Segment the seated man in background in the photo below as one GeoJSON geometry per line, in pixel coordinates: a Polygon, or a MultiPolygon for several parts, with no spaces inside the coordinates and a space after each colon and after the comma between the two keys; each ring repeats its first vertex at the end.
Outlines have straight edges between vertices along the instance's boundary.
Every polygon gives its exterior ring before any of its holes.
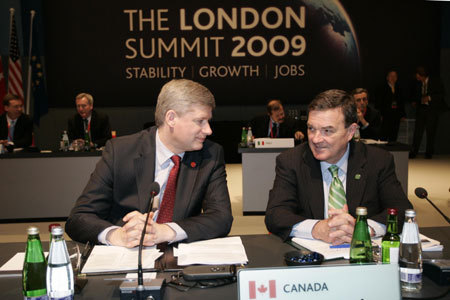
{"type": "Polygon", "coordinates": [[[360,134],[361,138],[366,139],[373,139],[377,140],[380,138],[381,128],[382,123],[381,120],[381,114],[373,107],[369,105],[369,95],[367,90],[362,88],[358,88],[353,90],[351,94],[356,103],[357,109],[357,115],[360,134]]]}
{"type": "Polygon", "coordinates": [[[212,133],[209,123],[215,103],[214,97],[206,87],[193,81],[181,79],[171,81],[164,85],[158,97],[155,115],[156,126],[132,135],[120,137],[107,142],[103,155],[82,194],[78,199],[66,223],[66,231],[72,239],[81,242],[91,242],[131,247],[138,246],[146,214],[149,208],[150,184],[155,181],[159,183],[161,190],[155,201],[160,207],[156,221],[150,218],[144,241],[146,246],[167,242],[184,241],[188,242],[225,236],[230,232],[232,221],[231,206],[227,187],[223,148],[205,138],[212,133]]]}
{"type": "Polygon", "coordinates": [[[32,143],[33,123],[29,116],[23,113],[23,101],[18,95],[12,94],[6,94],[3,100],[3,104],[5,113],[0,116],[0,143],[2,144],[10,150],[14,148],[22,148],[29,147],[32,143]]]}
{"type": "Polygon", "coordinates": [[[308,143],[304,143],[279,155],[276,160],[276,176],[273,187],[269,194],[269,200],[266,212],[265,221],[268,230],[286,240],[290,237],[312,238],[335,244],[350,243],[355,223],[355,210],[359,205],[367,208],[371,235],[384,236],[387,208],[398,208],[399,224],[403,224],[404,211],[412,207],[396,177],[393,156],[388,152],[379,148],[351,140],[357,127],[357,111],[355,103],[350,95],[340,90],[328,90],[318,95],[310,104],[307,124],[308,128],[308,143]]]}
{"type": "Polygon", "coordinates": [[[295,140],[303,140],[305,136],[304,134],[306,127],[301,125],[303,125],[301,121],[288,118],[285,115],[283,106],[280,100],[270,100],[267,104],[267,114],[262,116],[258,116],[251,121],[252,132],[255,138],[261,138],[265,137],[274,138],[295,138],[295,140]]]}
{"type": "Polygon", "coordinates": [[[92,95],[85,93],[81,93],[76,96],[75,102],[76,101],[77,114],[68,120],[68,136],[71,141],[76,140],[84,142],[85,132],[88,131],[91,143],[91,147],[100,147],[104,146],[107,140],[111,138],[111,128],[108,116],[93,110],[93,99],[92,95]]]}

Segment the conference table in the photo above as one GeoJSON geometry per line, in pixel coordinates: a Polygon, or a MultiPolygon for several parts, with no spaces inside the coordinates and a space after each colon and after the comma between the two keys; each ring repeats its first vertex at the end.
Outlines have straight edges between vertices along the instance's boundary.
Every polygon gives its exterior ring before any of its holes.
{"type": "MultiPolygon", "coordinates": [[[[242,156],[243,212],[244,215],[264,215],[267,205],[269,192],[272,188],[275,177],[275,171],[276,157],[282,152],[292,148],[244,148],[238,147],[238,151],[242,156]]],[[[409,145],[395,142],[384,144],[371,144],[390,152],[393,156],[395,165],[395,169],[397,177],[400,182],[405,194],[408,194],[408,156],[410,148],[409,145]]]]}
{"type": "MultiPolygon", "coordinates": [[[[296,249],[288,243],[284,243],[278,236],[270,234],[264,235],[245,235],[241,236],[249,261],[245,268],[269,268],[286,267],[283,254],[296,249]]],[[[102,275],[100,276],[87,276],[88,282],[81,292],[75,295],[75,299],[120,299],[119,287],[122,281],[110,280],[124,275],[102,275]]],[[[237,283],[232,283],[228,285],[206,289],[193,288],[185,292],[180,291],[171,287],[165,287],[164,300],[187,299],[200,299],[229,300],[238,298],[237,283]]],[[[444,250],[437,252],[424,252],[423,259],[435,259],[450,258],[450,226],[445,227],[438,227],[420,228],[421,233],[429,237],[440,241],[444,246],[444,250]]],[[[423,282],[423,287],[420,293],[415,294],[409,293],[402,293],[403,299],[443,299],[448,296],[449,286],[440,286],[424,275],[423,282]]],[[[0,274],[0,299],[23,299],[21,288],[21,276],[5,277],[0,274]]],[[[0,264],[2,265],[17,252],[24,251],[25,247],[25,243],[10,243],[0,244],[0,264]]],[[[172,249],[169,247],[161,258],[156,262],[155,267],[164,266],[169,269],[178,268],[172,254],[172,249]]],[[[159,272],[157,277],[164,278],[169,281],[176,272],[159,272]]],[[[324,265],[337,264],[349,264],[347,260],[324,261],[324,265]]],[[[49,246],[45,243],[44,248],[49,246]]]]}
{"type": "Polygon", "coordinates": [[[2,193],[2,198],[9,201],[2,201],[2,208],[0,212],[0,221],[4,222],[11,221],[38,219],[62,219],[67,218],[76,200],[81,193],[101,156],[102,151],[94,151],[90,152],[59,152],[41,153],[26,152],[8,153],[0,155],[0,189],[2,193]]]}

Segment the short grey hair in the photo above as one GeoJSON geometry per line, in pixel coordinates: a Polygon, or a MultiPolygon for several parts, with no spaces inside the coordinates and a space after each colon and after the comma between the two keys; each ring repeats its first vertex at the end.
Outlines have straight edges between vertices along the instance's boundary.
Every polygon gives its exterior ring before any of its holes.
{"type": "Polygon", "coordinates": [[[155,121],[157,128],[163,125],[167,111],[174,110],[177,114],[182,115],[191,109],[192,105],[200,105],[209,107],[214,110],[215,106],[215,99],[211,92],[204,86],[199,83],[185,79],[174,79],[164,85],[161,90],[158,97],[155,114],[155,121]]]}
{"type": "Polygon", "coordinates": [[[367,96],[367,101],[369,98],[369,93],[367,89],[363,88],[355,88],[355,89],[351,91],[351,95],[354,99],[354,96],[358,94],[365,93],[367,96]]]}
{"type": "Polygon", "coordinates": [[[81,93],[76,96],[75,100],[79,100],[80,99],[85,98],[87,99],[89,104],[92,105],[93,105],[94,99],[93,101],[93,96],[91,94],[85,93],[81,93]]]}

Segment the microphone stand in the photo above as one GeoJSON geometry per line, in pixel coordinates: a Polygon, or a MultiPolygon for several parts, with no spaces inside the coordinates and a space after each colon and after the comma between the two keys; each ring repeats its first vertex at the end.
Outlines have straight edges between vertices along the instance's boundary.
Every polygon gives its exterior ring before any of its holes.
{"type": "Polygon", "coordinates": [[[450,218],[445,215],[433,202],[429,200],[427,196],[424,196],[425,199],[440,213],[446,221],[450,224],[450,218]]]}
{"type": "Polygon", "coordinates": [[[418,198],[425,199],[438,211],[447,222],[448,223],[450,224],[450,218],[445,215],[428,197],[428,193],[427,192],[424,188],[420,187],[419,187],[415,189],[415,193],[418,198]]]}
{"type": "Polygon", "coordinates": [[[143,293],[142,293],[145,289],[143,283],[143,275],[142,258],[143,244],[146,231],[146,229],[150,214],[154,211],[153,208],[154,197],[155,197],[157,193],[153,190],[151,193],[151,199],[149,208],[141,235],[138,252],[138,285],[137,287],[138,299],[143,299],[143,293]]]}
{"type": "Polygon", "coordinates": [[[159,194],[160,188],[159,184],[155,182],[151,184],[150,195],[150,203],[147,214],[144,226],[141,235],[138,251],[138,280],[136,286],[136,282],[124,281],[120,286],[120,300],[127,300],[146,299],[150,296],[157,300],[162,300],[164,291],[163,286],[164,278],[159,278],[153,279],[149,282],[144,285],[143,275],[142,258],[143,244],[147,225],[149,218],[151,212],[155,212],[157,208],[153,208],[154,197],[159,194]]]}

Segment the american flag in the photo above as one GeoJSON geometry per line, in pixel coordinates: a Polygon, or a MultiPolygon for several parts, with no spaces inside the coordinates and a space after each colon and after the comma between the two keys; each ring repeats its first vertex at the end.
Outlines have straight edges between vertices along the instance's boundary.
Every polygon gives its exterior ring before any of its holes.
{"type": "Polygon", "coordinates": [[[15,21],[14,14],[11,15],[12,21],[11,21],[10,46],[10,52],[8,74],[8,92],[18,95],[23,99],[22,71],[21,63],[20,58],[20,54],[16,29],[16,25],[15,21]]]}
{"type": "MultiPolygon", "coordinates": [[[[0,56],[0,101],[3,100],[3,99],[6,94],[6,89],[5,78],[3,70],[2,62],[0,56]]],[[[4,107],[1,103],[0,108],[0,113],[1,115],[4,111],[4,107]]]]}

